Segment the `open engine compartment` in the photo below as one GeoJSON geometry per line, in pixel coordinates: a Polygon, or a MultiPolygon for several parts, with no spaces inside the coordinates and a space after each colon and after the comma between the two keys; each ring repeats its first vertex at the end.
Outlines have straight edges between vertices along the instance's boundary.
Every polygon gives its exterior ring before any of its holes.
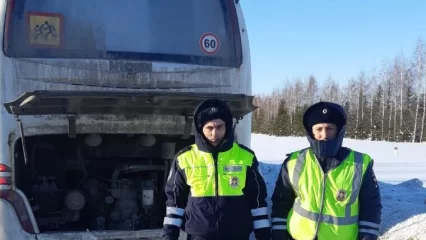
{"type": "Polygon", "coordinates": [[[64,231],[134,230],[161,228],[165,213],[164,194],[164,186],[174,154],[183,147],[194,142],[193,136],[185,140],[178,136],[105,134],[99,135],[77,135],[75,139],[65,135],[53,135],[31,136],[25,138],[28,161],[25,165],[21,138],[15,143],[15,161],[17,186],[24,192],[29,201],[41,232],[64,231]]]}

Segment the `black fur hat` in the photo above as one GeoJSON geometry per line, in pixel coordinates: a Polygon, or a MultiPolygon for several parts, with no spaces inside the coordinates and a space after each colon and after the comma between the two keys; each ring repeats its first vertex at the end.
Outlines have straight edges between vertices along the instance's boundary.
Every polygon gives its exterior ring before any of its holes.
{"type": "Polygon", "coordinates": [[[206,123],[214,119],[221,119],[225,122],[227,129],[232,128],[232,124],[233,120],[232,114],[228,106],[224,101],[217,99],[212,99],[204,102],[199,106],[196,112],[194,117],[195,123],[197,128],[201,130],[206,123]]]}
{"type": "Polygon", "coordinates": [[[307,131],[312,132],[312,126],[319,123],[331,123],[337,126],[339,130],[346,125],[346,116],[341,106],[337,104],[328,102],[320,102],[313,105],[307,109],[304,115],[303,120],[304,125],[307,131]]]}

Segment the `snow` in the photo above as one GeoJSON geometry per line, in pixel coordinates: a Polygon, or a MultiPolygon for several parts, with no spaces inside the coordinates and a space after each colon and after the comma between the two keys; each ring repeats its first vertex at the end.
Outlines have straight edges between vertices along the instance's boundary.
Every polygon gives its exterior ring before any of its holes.
{"type": "MultiPolygon", "coordinates": [[[[404,240],[408,239],[413,240],[426,240],[426,143],[401,143],[385,142],[365,141],[349,139],[345,139],[342,145],[357,151],[369,154],[374,160],[374,170],[379,183],[383,206],[382,215],[381,234],[380,239],[404,240]]],[[[306,138],[300,137],[278,137],[259,134],[252,134],[252,142],[251,146],[260,162],[261,168],[263,174],[267,185],[269,198],[268,199],[270,207],[270,198],[274,189],[280,166],[288,153],[304,148],[309,146],[306,138]]]]}

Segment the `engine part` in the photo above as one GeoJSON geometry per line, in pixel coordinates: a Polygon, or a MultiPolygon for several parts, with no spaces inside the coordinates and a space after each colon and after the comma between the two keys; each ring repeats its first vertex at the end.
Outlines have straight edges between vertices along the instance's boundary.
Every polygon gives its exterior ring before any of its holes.
{"type": "Polygon", "coordinates": [[[80,219],[80,215],[79,211],[75,211],[65,210],[63,213],[62,219],[63,223],[76,222],[80,219]]]}
{"type": "Polygon", "coordinates": [[[33,195],[34,201],[36,205],[35,207],[41,212],[44,213],[55,212],[58,207],[60,202],[58,197],[57,194],[52,191],[40,191],[33,193],[33,195]]]}
{"type": "Polygon", "coordinates": [[[136,199],[120,199],[116,204],[114,211],[118,211],[120,214],[120,220],[126,220],[130,218],[131,218],[132,215],[137,213],[138,207],[138,205],[136,199]]]}
{"type": "Polygon", "coordinates": [[[112,212],[110,217],[112,221],[119,221],[120,219],[120,213],[118,211],[114,211],[112,212]]]}
{"type": "Polygon", "coordinates": [[[118,188],[113,188],[111,191],[113,197],[117,199],[114,205],[113,213],[114,212],[119,212],[120,218],[122,220],[129,219],[132,214],[136,212],[138,207],[136,199],[137,195],[135,191],[132,187],[132,183],[133,182],[128,179],[122,179],[118,181],[118,188]]]}
{"type": "Polygon", "coordinates": [[[142,206],[145,207],[151,207],[153,205],[154,199],[154,190],[152,189],[144,189],[146,190],[141,190],[143,191],[142,195],[142,206]]]}
{"type": "MultiPolygon", "coordinates": [[[[177,146],[186,143],[190,144],[193,140],[183,140],[174,135],[168,136],[145,135],[135,134],[131,136],[120,134],[86,134],[71,140],[65,135],[34,136],[28,143],[28,147],[35,150],[29,155],[30,161],[28,165],[18,165],[18,184],[28,198],[41,232],[49,231],[114,230],[136,230],[158,228],[162,226],[165,210],[162,203],[164,197],[161,191],[177,146]],[[48,143],[51,147],[42,147],[48,143]]],[[[21,162],[25,162],[21,155],[15,157],[21,162]]]]}
{"type": "Polygon", "coordinates": [[[156,142],[156,138],[152,135],[143,135],[139,137],[139,141],[138,141],[142,146],[146,147],[150,147],[154,146],[156,142]]]}
{"type": "Polygon", "coordinates": [[[84,139],[84,143],[88,146],[93,147],[97,147],[101,145],[102,141],[102,137],[98,134],[89,134],[91,135],[87,135],[84,139]]]}
{"type": "Polygon", "coordinates": [[[105,199],[105,203],[110,204],[112,204],[114,202],[114,198],[111,196],[107,196],[105,199]]]}
{"type": "Polygon", "coordinates": [[[78,211],[84,208],[86,201],[86,199],[84,195],[81,191],[77,190],[73,190],[69,192],[68,192],[65,197],[65,206],[69,209],[74,211],[78,211]]]}
{"type": "Polygon", "coordinates": [[[154,198],[155,188],[154,181],[152,180],[142,180],[141,184],[142,196],[142,206],[143,208],[147,208],[152,207],[152,206],[154,203],[154,198]]]}
{"type": "Polygon", "coordinates": [[[89,180],[85,182],[83,186],[84,190],[85,193],[89,201],[93,203],[96,202],[101,201],[104,199],[107,187],[107,185],[103,182],[97,179],[89,179],[89,180]]]}
{"type": "Polygon", "coordinates": [[[96,219],[97,225],[96,229],[99,230],[104,230],[105,228],[105,223],[106,221],[104,217],[97,217],[96,219]]]}
{"type": "Polygon", "coordinates": [[[111,194],[113,198],[118,199],[120,197],[121,193],[121,190],[118,185],[116,188],[115,186],[112,190],[111,188],[111,194]]]}
{"type": "MultiPolygon", "coordinates": [[[[44,191],[55,191],[58,189],[56,185],[56,178],[53,176],[38,176],[36,177],[36,181],[38,184],[39,190],[44,191]]],[[[36,184],[35,186],[37,186],[36,184]]]]}

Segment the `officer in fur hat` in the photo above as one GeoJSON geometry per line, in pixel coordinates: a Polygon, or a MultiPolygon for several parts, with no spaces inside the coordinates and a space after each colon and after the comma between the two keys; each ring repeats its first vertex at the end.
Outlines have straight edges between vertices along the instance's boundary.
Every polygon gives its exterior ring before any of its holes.
{"type": "Polygon", "coordinates": [[[381,217],[381,211],[382,207],[380,193],[373,169],[373,161],[370,156],[342,146],[346,127],[346,115],[343,108],[338,104],[327,102],[319,102],[308,108],[303,117],[303,121],[310,147],[290,153],[284,161],[276,182],[276,186],[272,198],[272,240],[307,239],[328,240],[332,239],[345,240],[374,240],[378,239],[381,217]]]}
{"type": "Polygon", "coordinates": [[[258,162],[253,151],[246,147],[234,142],[234,136],[233,117],[229,108],[225,102],[217,99],[203,101],[194,112],[195,143],[181,150],[175,157],[165,189],[167,200],[166,216],[164,220],[163,235],[165,240],[177,240],[179,236],[179,231],[182,226],[188,235],[188,239],[195,240],[248,240],[253,229],[257,240],[270,240],[270,224],[266,199],[267,195],[265,182],[258,169],[258,162]]]}

